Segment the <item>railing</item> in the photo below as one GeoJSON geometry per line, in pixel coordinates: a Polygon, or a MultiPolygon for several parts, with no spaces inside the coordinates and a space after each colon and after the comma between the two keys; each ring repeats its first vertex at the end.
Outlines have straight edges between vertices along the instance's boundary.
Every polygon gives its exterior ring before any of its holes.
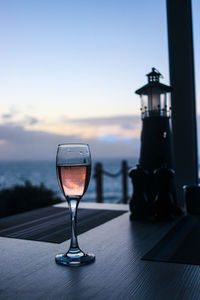
{"type": "Polygon", "coordinates": [[[103,163],[98,162],[95,164],[94,173],[94,177],[96,180],[96,202],[101,203],[103,203],[103,175],[115,178],[121,175],[122,177],[122,203],[126,204],[128,201],[128,171],[129,167],[128,166],[127,161],[123,160],[121,164],[121,169],[116,173],[111,173],[103,169],[102,164],[103,163]]]}
{"type": "Polygon", "coordinates": [[[159,107],[156,109],[150,109],[148,110],[145,106],[144,110],[142,107],[141,110],[141,115],[142,119],[149,117],[156,116],[161,116],[170,117],[171,115],[171,107],[167,108],[167,105],[165,108],[161,108],[159,107]]]}

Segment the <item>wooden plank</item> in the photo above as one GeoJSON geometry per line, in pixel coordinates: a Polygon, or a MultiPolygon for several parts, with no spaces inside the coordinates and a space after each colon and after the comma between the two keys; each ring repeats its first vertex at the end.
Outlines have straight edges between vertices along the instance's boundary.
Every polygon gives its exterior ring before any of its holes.
{"type": "Polygon", "coordinates": [[[96,262],[90,265],[77,268],[71,268],[55,265],[54,258],[57,253],[67,250],[70,242],[65,242],[59,245],[47,243],[0,238],[1,247],[0,254],[1,261],[0,298],[5,299],[101,299],[199,299],[200,289],[199,285],[200,275],[200,271],[198,266],[181,265],[169,263],[142,261],[140,258],[160,240],[173,225],[173,223],[161,223],[155,224],[147,222],[130,222],[129,217],[129,212],[85,233],[79,236],[79,242],[82,249],[96,254],[96,262]]]}

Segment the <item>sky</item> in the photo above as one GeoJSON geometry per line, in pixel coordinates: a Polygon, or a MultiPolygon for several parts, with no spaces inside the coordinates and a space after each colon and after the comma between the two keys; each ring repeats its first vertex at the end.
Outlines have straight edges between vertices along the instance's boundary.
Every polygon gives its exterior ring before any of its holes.
{"type": "MultiPolygon", "coordinates": [[[[0,97],[1,101],[0,120],[0,160],[25,159],[54,159],[57,145],[63,142],[85,142],[91,145],[92,154],[97,157],[133,157],[138,156],[140,145],[140,132],[141,128],[140,111],[140,98],[133,92],[146,83],[146,74],[155,66],[163,75],[162,83],[169,84],[166,7],[165,0],[72,0],[0,0],[0,35],[1,39],[0,60],[0,97]]],[[[198,86],[200,85],[200,38],[200,22],[199,18],[200,4],[198,0],[193,0],[193,23],[195,58],[197,101],[197,110],[200,115],[198,86]]]]}

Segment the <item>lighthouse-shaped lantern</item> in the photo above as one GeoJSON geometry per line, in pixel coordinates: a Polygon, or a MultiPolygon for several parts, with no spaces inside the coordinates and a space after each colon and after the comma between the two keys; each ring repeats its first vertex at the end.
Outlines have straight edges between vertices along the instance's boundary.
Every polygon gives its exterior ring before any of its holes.
{"type": "Polygon", "coordinates": [[[151,214],[167,217],[171,215],[173,208],[172,200],[175,201],[175,194],[173,174],[173,162],[172,139],[170,116],[171,107],[170,106],[170,93],[172,88],[159,82],[162,75],[153,67],[151,72],[147,74],[148,79],[148,83],[136,91],[136,94],[139,94],[141,98],[141,113],[142,121],[141,144],[139,162],[136,168],[132,168],[129,173],[134,187],[134,192],[130,204],[130,209],[135,219],[136,218],[144,218],[150,214],[149,210],[155,211],[151,214]],[[159,195],[168,195],[160,200],[159,195]],[[160,207],[156,211],[156,207],[160,207]]]}

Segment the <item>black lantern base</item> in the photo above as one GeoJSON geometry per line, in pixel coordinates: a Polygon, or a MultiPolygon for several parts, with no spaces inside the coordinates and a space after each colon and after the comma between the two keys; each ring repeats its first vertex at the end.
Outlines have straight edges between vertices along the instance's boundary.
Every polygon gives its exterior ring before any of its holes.
{"type": "Polygon", "coordinates": [[[140,166],[138,164],[135,169],[131,169],[129,172],[129,176],[131,177],[134,188],[134,191],[129,205],[130,207],[131,215],[130,219],[135,220],[156,220],[161,221],[172,220],[183,212],[177,207],[176,202],[176,195],[173,181],[174,177],[174,171],[171,169],[164,166],[158,169],[153,172],[145,170],[140,166]]]}

